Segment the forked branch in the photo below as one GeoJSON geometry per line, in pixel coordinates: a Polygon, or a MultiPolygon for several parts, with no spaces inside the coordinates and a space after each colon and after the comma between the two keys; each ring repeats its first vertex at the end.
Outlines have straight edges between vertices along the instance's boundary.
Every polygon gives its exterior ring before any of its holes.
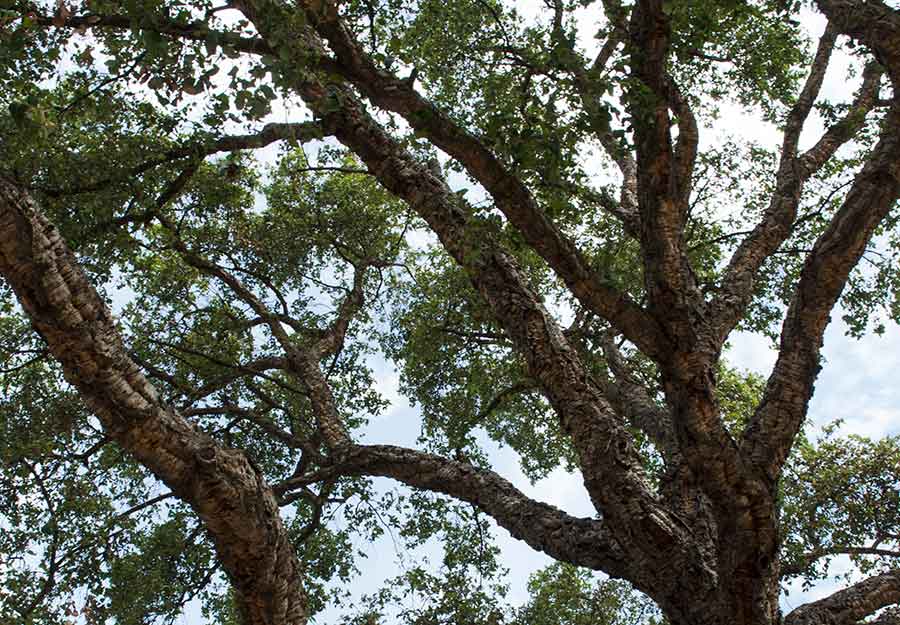
{"type": "Polygon", "coordinates": [[[658,359],[665,351],[666,340],[653,320],[634,302],[606,282],[589,264],[572,242],[550,219],[521,180],[500,161],[479,139],[452,120],[445,112],[423,97],[412,83],[376,66],[341,20],[336,5],[329,0],[309,0],[302,3],[312,26],[329,45],[335,55],[334,69],[356,87],[380,108],[400,114],[413,128],[427,136],[433,143],[463,164],[467,170],[490,194],[499,208],[522,233],[526,240],[555,271],[584,306],[607,319],[649,356],[658,359]]]}
{"type": "Polygon", "coordinates": [[[851,272],[859,260],[877,226],[895,206],[900,189],[900,107],[900,101],[887,113],[880,139],[862,170],[857,176],[841,207],[814,246],[805,263],[782,329],[779,354],[760,404],[743,434],[742,451],[773,482],[777,478],[806,415],[807,407],[820,365],[820,352],[824,333],[835,305],[851,272]]]}

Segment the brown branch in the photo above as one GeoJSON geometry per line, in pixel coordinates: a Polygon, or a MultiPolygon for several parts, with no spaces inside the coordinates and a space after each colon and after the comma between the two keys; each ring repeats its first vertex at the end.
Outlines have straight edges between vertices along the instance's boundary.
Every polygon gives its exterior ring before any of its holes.
{"type": "Polygon", "coordinates": [[[88,90],[72,98],[65,106],[58,109],[60,114],[63,115],[74,108],[79,103],[89,98],[102,89],[107,86],[131,75],[143,61],[148,53],[144,51],[136,57],[130,65],[119,73],[109,76],[88,90]]]}
{"type": "MultiPolygon", "coordinates": [[[[313,512],[312,517],[306,525],[299,533],[296,539],[298,544],[302,544],[320,529],[324,507],[327,500],[327,494],[330,489],[327,483],[322,490],[322,494],[316,496],[312,499],[313,507],[313,512]]],[[[281,501],[281,505],[287,505],[289,497],[281,501]]]]}
{"type": "MultiPolygon", "coordinates": [[[[585,366],[512,257],[503,248],[489,230],[479,225],[463,202],[432,169],[413,156],[374,120],[351,90],[339,84],[321,82],[309,74],[289,74],[293,87],[315,113],[334,124],[336,138],[359,156],[384,188],[407,203],[435,232],[447,252],[460,264],[522,357],[526,375],[540,385],[575,447],[588,493],[623,549],[641,559],[658,563],[652,570],[664,570],[664,563],[695,557],[687,549],[684,527],[650,490],[642,460],[634,447],[631,434],[607,402],[585,366]]],[[[281,56],[302,64],[312,51],[321,55],[324,46],[313,31],[293,29],[288,37],[274,18],[280,8],[267,0],[247,0],[240,7],[267,40],[283,42],[281,56]]],[[[650,585],[647,579],[637,580],[642,587],[650,585]]],[[[672,584],[662,578],[659,583],[664,586],[672,584]]]]}
{"type": "MultiPolygon", "coordinates": [[[[302,392],[273,376],[266,374],[269,369],[288,369],[288,361],[274,357],[264,357],[256,361],[251,361],[243,372],[247,376],[255,376],[268,380],[290,392],[302,395],[302,392]]],[[[180,344],[174,343],[161,339],[151,337],[147,339],[149,342],[166,347],[174,351],[202,358],[220,367],[240,371],[243,365],[232,363],[205,352],[180,344]]],[[[188,402],[193,403],[220,389],[217,385],[213,388],[217,381],[212,381],[209,388],[194,389],[184,386],[177,385],[168,375],[158,369],[149,367],[145,361],[140,361],[135,355],[131,356],[154,377],[168,381],[184,392],[188,402]]],[[[232,377],[230,373],[222,375],[222,386],[242,376],[232,377]]],[[[174,353],[170,352],[173,357],[189,365],[188,361],[174,353]]]]}
{"type": "Polygon", "coordinates": [[[132,167],[120,176],[107,178],[88,184],[65,189],[36,189],[49,197],[56,198],[71,195],[100,191],[117,181],[139,176],[159,166],[184,159],[190,159],[194,162],[217,153],[243,150],[260,149],[278,141],[293,140],[305,142],[323,138],[329,132],[318,122],[303,122],[299,123],[268,123],[257,133],[241,135],[228,135],[216,139],[192,140],[132,167]]]}
{"type": "Polygon", "coordinates": [[[822,558],[837,555],[870,555],[900,558],[900,551],[874,547],[833,546],[835,547],[820,548],[804,554],[800,556],[800,561],[790,566],[783,566],[781,570],[781,576],[798,575],[802,573],[814,562],[822,558]]]}
{"type": "Polygon", "coordinates": [[[788,614],[784,620],[784,625],[851,625],[882,608],[900,603],[900,569],[895,569],[885,573],[871,577],[822,599],[800,606],[788,614]]]}
{"type": "Polygon", "coordinates": [[[364,299],[365,273],[368,268],[382,263],[371,259],[367,259],[355,264],[354,269],[353,284],[351,290],[338,307],[336,318],[322,334],[320,339],[316,343],[313,349],[317,359],[336,354],[342,349],[350,323],[363,307],[364,299]]]}
{"type": "Polygon", "coordinates": [[[507,400],[512,397],[532,391],[538,390],[538,386],[532,381],[525,381],[516,383],[506,387],[498,392],[488,403],[483,406],[474,420],[473,425],[482,423],[507,400]]]}
{"type": "MultiPolygon", "coordinates": [[[[216,278],[225,285],[260,317],[264,319],[268,328],[285,353],[289,371],[297,376],[312,404],[319,428],[327,444],[334,449],[349,444],[349,436],[336,408],[333,396],[326,380],[322,374],[318,362],[323,354],[320,350],[328,346],[327,341],[310,350],[303,350],[289,336],[279,320],[255,294],[237,277],[220,266],[188,247],[178,235],[176,225],[160,212],[154,216],[169,232],[172,248],[190,265],[205,274],[216,278]]],[[[331,338],[337,340],[339,333],[339,327],[331,338]]]]}
{"type": "Polygon", "coordinates": [[[279,515],[276,499],[260,474],[240,452],[226,449],[188,423],[179,413],[159,400],[157,392],[127,353],[109,310],[87,279],[56,229],[44,218],[29,195],[6,178],[0,176],[0,272],[10,284],[24,310],[46,342],[51,353],[59,361],[68,380],[100,420],[107,435],[135,457],[195,510],[213,539],[219,559],[231,579],[238,603],[248,623],[258,624],[275,622],[300,625],[306,622],[306,603],[301,584],[301,570],[279,515]]]}
{"type": "MultiPolygon", "coordinates": [[[[17,365],[7,368],[0,368],[0,374],[4,374],[8,375],[27,368],[36,363],[45,360],[49,353],[45,350],[40,350],[37,355],[17,365]]],[[[13,353],[3,362],[4,366],[14,356],[19,354],[13,353]]]]}
{"type": "Polygon", "coordinates": [[[636,164],[632,154],[624,142],[615,137],[610,126],[610,112],[604,105],[602,91],[605,86],[599,78],[605,66],[618,47],[628,40],[627,26],[623,8],[617,0],[610,0],[605,3],[608,16],[612,24],[607,38],[589,69],[579,61],[579,55],[571,41],[566,36],[556,36],[555,44],[566,47],[568,54],[556,56],[555,62],[558,69],[570,73],[592,132],[608,155],[617,165],[622,175],[618,206],[603,205],[619,218],[629,235],[639,240],[640,224],[637,196],[636,164]]]}
{"type": "Polygon", "coordinates": [[[691,184],[680,175],[692,170],[696,147],[693,143],[692,117],[688,114],[684,122],[688,136],[680,149],[672,144],[669,108],[682,108],[686,103],[672,103],[678,96],[667,73],[670,32],[669,19],[660,0],[640,0],[632,9],[628,47],[634,76],[644,87],[629,94],[629,106],[634,117],[641,120],[634,125],[644,281],[650,310],[664,327],[673,347],[670,358],[659,366],[663,388],[683,458],[695,476],[704,476],[694,484],[710,497],[724,517],[731,517],[746,475],[734,442],[721,420],[714,389],[715,364],[719,357],[720,346],[710,344],[703,335],[705,303],[686,252],[684,232],[690,203],[684,192],[691,184]]]}
{"type": "Polygon", "coordinates": [[[751,299],[756,276],[763,263],[790,234],[799,204],[801,189],[801,181],[795,167],[797,145],[802,129],[821,87],[830,59],[838,33],[830,23],[819,41],[818,47],[810,72],[798,98],[787,117],[781,154],[781,160],[776,178],[776,190],[761,221],[735,251],[725,271],[719,288],[710,307],[712,325],[717,334],[713,341],[721,344],[739,321],[751,299]]]}
{"type": "Polygon", "coordinates": [[[675,113],[679,134],[675,147],[675,176],[679,185],[680,201],[687,205],[690,201],[694,169],[696,162],[699,138],[699,133],[696,118],[687,98],[681,91],[670,75],[667,79],[667,92],[671,110],[675,113]]]}
{"type": "MultiPolygon", "coordinates": [[[[693,324],[701,298],[684,249],[682,237],[688,206],[683,190],[689,189],[690,180],[680,180],[680,172],[693,167],[690,135],[681,149],[683,162],[678,161],[672,141],[669,110],[672,98],[676,93],[666,72],[670,36],[668,19],[663,9],[662,0],[641,0],[632,10],[628,49],[635,78],[643,84],[643,89],[629,95],[629,107],[633,116],[642,122],[635,125],[638,201],[641,218],[641,237],[644,277],[650,309],[663,325],[675,351],[692,351],[696,349],[693,324]]],[[[686,124],[693,119],[688,114],[686,124]]]]}
{"type": "MultiPolygon", "coordinates": [[[[221,46],[226,46],[236,51],[256,55],[265,55],[272,54],[272,50],[264,40],[258,38],[246,37],[227,32],[210,29],[203,22],[187,23],[180,22],[160,14],[145,15],[138,26],[142,29],[151,31],[177,39],[205,42],[212,34],[221,46]]],[[[133,18],[128,15],[102,14],[87,14],[67,17],[61,26],[55,22],[55,18],[43,15],[36,15],[35,23],[45,28],[64,28],[76,30],[99,29],[132,30],[135,25],[133,18]]]]}
{"type": "Polygon", "coordinates": [[[607,333],[600,338],[607,365],[614,377],[606,386],[607,393],[612,401],[633,426],[645,433],[665,457],[670,461],[680,460],[679,446],[671,418],[668,412],[651,397],[645,384],[634,379],[625,362],[622,353],[616,345],[611,334],[607,333]]]}
{"type": "Polygon", "coordinates": [[[900,11],[890,6],[881,0],[816,0],[817,6],[842,33],[860,41],[870,48],[876,58],[887,70],[895,89],[900,89],[900,11]]]}
{"type": "Polygon", "coordinates": [[[484,186],[500,209],[534,249],[555,271],[584,306],[610,321],[643,351],[653,358],[665,353],[665,338],[651,318],[635,303],[611,286],[591,267],[570,239],[565,236],[540,207],[528,189],[479,139],[457,124],[442,110],[419,94],[411,83],[377,67],[341,21],[335,5],[327,0],[323,2],[308,1],[301,3],[311,24],[328,43],[336,56],[334,70],[347,79],[377,106],[399,114],[415,129],[429,138],[432,142],[464,165],[469,173],[484,186]]]}
{"type": "Polygon", "coordinates": [[[167,383],[183,395],[188,396],[194,389],[180,382],[173,376],[158,368],[141,358],[137,353],[132,350],[129,353],[130,358],[144,370],[149,377],[162,381],[167,383]]]}
{"type": "Polygon", "coordinates": [[[629,235],[638,238],[640,229],[636,195],[636,166],[632,155],[624,143],[615,137],[609,124],[610,112],[603,104],[603,89],[606,85],[600,79],[606,65],[616,50],[627,38],[627,29],[624,25],[624,12],[618,2],[607,2],[607,12],[616,14],[610,18],[614,24],[596,57],[589,67],[585,66],[571,40],[565,36],[562,26],[562,4],[554,3],[554,18],[553,45],[565,48],[566,54],[556,54],[544,61],[545,65],[539,68],[523,60],[529,55],[527,50],[510,46],[495,49],[505,51],[522,60],[523,64],[536,73],[550,74],[553,70],[571,75],[591,131],[604,149],[617,165],[623,177],[620,189],[620,199],[618,203],[605,201],[595,202],[620,220],[629,235]]]}
{"type": "Polygon", "coordinates": [[[171,181],[157,198],[155,204],[157,211],[166,208],[169,204],[177,199],[183,192],[200,167],[200,159],[192,159],[187,164],[179,173],[175,179],[171,181]]]}
{"type": "Polygon", "coordinates": [[[808,177],[819,170],[833,155],[837,149],[849,141],[864,125],[867,113],[876,107],[880,83],[883,73],[883,69],[878,63],[870,62],[864,67],[862,85],[849,110],[844,117],[828,128],[815,145],[799,156],[799,164],[803,172],[804,177],[808,177]]]}
{"type": "Polygon", "coordinates": [[[436,331],[460,338],[464,343],[469,344],[498,345],[509,344],[508,338],[503,333],[497,332],[470,332],[456,329],[449,325],[449,323],[432,328],[436,331]]]}
{"type": "Polygon", "coordinates": [[[277,492],[284,493],[312,482],[343,475],[360,475],[388,477],[413,487],[440,493],[471,503],[489,515],[516,538],[557,559],[620,576],[634,574],[630,569],[631,563],[612,537],[602,521],[573,517],[549,505],[528,498],[512,484],[494,472],[476,468],[470,464],[411,449],[385,445],[355,446],[347,450],[339,462],[316,474],[291,479],[274,487],[277,492]]]}
{"type": "MultiPolygon", "coordinates": [[[[498,201],[498,205],[523,232],[535,248],[564,280],[582,304],[610,320],[650,357],[666,354],[665,338],[653,321],[638,305],[612,287],[592,269],[569,239],[565,237],[538,206],[528,190],[474,137],[454,124],[448,116],[419,95],[408,82],[376,68],[337,18],[333,5],[325,3],[330,12],[311,8],[307,11],[323,29],[333,48],[350,52],[351,65],[336,63],[321,54],[314,62],[321,70],[344,75],[379,105],[404,115],[414,128],[432,136],[434,143],[461,161],[498,201]]],[[[159,15],[148,18],[143,26],[159,33],[182,39],[205,41],[209,30],[201,24],[182,24],[159,15]]],[[[69,18],[64,26],[72,28],[106,27],[120,29],[132,27],[128,16],[89,15],[69,18]]],[[[267,41],[220,32],[216,36],[235,50],[256,54],[275,54],[267,41]]],[[[53,25],[52,18],[40,17],[37,23],[49,27],[53,25]]]]}
{"type": "Polygon", "coordinates": [[[818,96],[826,74],[834,48],[838,33],[837,28],[829,21],[819,41],[816,53],[811,65],[809,75],[795,103],[788,115],[785,125],[782,151],[783,155],[796,155],[800,136],[806,121],[818,96]]]}
{"type": "Polygon", "coordinates": [[[815,244],[804,265],[782,329],[779,355],[768,382],[762,401],[743,433],[742,452],[774,483],[804,420],[816,377],[820,367],[820,352],[824,333],[830,319],[831,310],[839,298],[848,277],[864,252],[874,230],[895,205],[900,193],[900,161],[896,156],[900,151],[900,103],[896,103],[885,118],[882,134],[863,169],[856,177],[841,207],[815,244]]]}
{"type": "Polygon", "coordinates": [[[233,364],[215,359],[216,364],[233,370],[208,382],[202,386],[189,392],[187,396],[189,401],[196,401],[204,398],[237,380],[249,376],[255,376],[273,370],[285,370],[289,367],[287,361],[281,357],[264,357],[245,363],[233,364]]]}
{"type": "Polygon", "coordinates": [[[170,492],[166,492],[135,505],[113,516],[107,524],[101,530],[92,535],[83,537],[60,558],[60,565],[65,564],[84,550],[93,546],[102,541],[107,543],[116,535],[126,531],[126,527],[121,527],[114,531],[110,531],[114,523],[125,519],[160,502],[176,497],[174,493],[170,492]]]}
{"type": "Polygon", "coordinates": [[[734,63],[734,59],[727,57],[709,54],[693,47],[686,52],[692,57],[719,63],[734,63]]]}
{"type": "Polygon", "coordinates": [[[59,549],[62,542],[62,536],[56,515],[56,509],[52,502],[50,493],[38,471],[27,461],[21,460],[26,466],[34,477],[37,486],[47,506],[48,514],[50,518],[48,524],[51,534],[49,547],[44,558],[46,565],[46,575],[37,593],[24,608],[16,608],[24,622],[30,621],[32,613],[44,602],[53,590],[56,584],[56,576],[63,561],[58,556],[59,549]]]}
{"type": "Polygon", "coordinates": [[[868,64],[864,72],[862,84],[847,114],[827,130],[813,148],[798,157],[797,146],[802,128],[821,86],[837,33],[830,24],[823,35],[810,74],[797,102],[788,116],[778,171],[776,175],[776,188],[762,220],[740,244],[730,260],[710,307],[709,316],[713,342],[721,345],[739,321],[753,297],[755,280],[762,265],[784,242],[794,229],[804,183],[827,162],[838,148],[853,138],[863,126],[868,112],[873,109],[877,97],[880,72],[874,64],[868,64]]]}
{"type": "Polygon", "coordinates": [[[873,620],[865,621],[864,625],[900,625],[900,607],[893,607],[885,610],[881,613],[873,620]]]}
{"type": "Polygon", "coordinates": [[[287,369],[299,379],[312,405],[319,429],[326,444],[334,450],[350,444],[350,437],[336,407],[332,392],[319,364],[322,357],[335,353],[342,345],[348,325],[363,303],[364,268],[379,263],[375,260],[367,260],[361,263],[355,274],[353,288],[339,309],[337,319],[321,336],[311,349],[301,350],[281,325],[280,316],[272,313],[262,301],[236,276],[188,247],[178,235],[178,230],[175,224],[160,211],[153,215],[169,232],[172,246],[188,264],[205,274],[216,278],[225,285],[263,320],[285,352],[287,369]]]}
{"type": "MultiPolygon", "coordinates": [[[[609,211],[619,218],[629,235],[637,239],[640,237],[640,218],[637,195],[637,167],[634,157],[626,146],[612,134],[612,130],[609,125],[609,112],[602,104],[602,100],[597,88],[596,82],[583,67],[573,64],[571,68],[583,109],[590,123],[591,130],[605,151],[616,164],[622,176],[618,206],[609,211]]],[[[625,36],[616,29],[610,36],[607,45],[618,45],[625,36]]],[[[597,60],[601,60],[605,53],[612,55],[613,47],[607,49],[606,44],[597,60]]]]}
{"type": "Polygon", "coordinates": [[[122,520],[136,513],[146,509],[158,503],[175,497],[176,495],[172,492],[166,492],[151,498],[145,501],[135,505],[115,515],[114,520],[122,520]]]}

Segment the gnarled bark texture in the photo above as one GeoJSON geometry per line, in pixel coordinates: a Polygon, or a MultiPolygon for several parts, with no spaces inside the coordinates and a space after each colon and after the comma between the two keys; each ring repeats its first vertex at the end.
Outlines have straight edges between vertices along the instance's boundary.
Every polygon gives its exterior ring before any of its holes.
{"type": "Polygon", "coordinates": [[[20,303],[62,368],[66,377],[101,421],[108,436],[131,454],[196,511],[212,539],[218,558],[232,583],[242,615],[247,625],[301,625],[307,621],[306,602],[301,582],[302,571],[279,514],[275,495],[242,451],[225,448],[193,426],[159,398],[158,393],[127,354],[110,311],[89,282],[55,227],[40,212],[34,201],[12,181],[0,175],[0,272],[12,287],[20,303]]]}

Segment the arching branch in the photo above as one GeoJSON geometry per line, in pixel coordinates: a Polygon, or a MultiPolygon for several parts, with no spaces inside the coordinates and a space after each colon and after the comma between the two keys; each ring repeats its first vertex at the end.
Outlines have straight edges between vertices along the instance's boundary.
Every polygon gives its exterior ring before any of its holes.
{"type": "Polygon", "coordinates": [[[158,156],[147,160],[129,169],[120,177],[110,177],[88,184],[75,187],[58,189],[38,189],[45,195],[53,198],[100,191],[120,179],[126,180],[138,176],[164,164],[171,163],[184,159],[198,160],[219,153],[263,148],[278,141],[291,141],[306,142],[324,137],[330,134],[320,122],[301,122],[299,123],[268,123],[257,133],[238,135],[228,135],[216,138],[186,141],[181,146],[167,150],[158,156]]]}
{"type": "Polygon", "coordinates": [[[490,516],[516,538],[524,541],[534,548],[560,560],[619,576],[634,576],[637,572],[630,570],[631,562],[601,520],[572,517],[553,506],[528,498],[511,483],[494,472],[476,468],[470,464],[407,448],[385,445],[352,446],[336,463],[312,475],[293,478],[274,487],[277,492],[285,493],[310,483],[339,475],[363,475],[388,477],[413,487],[443,494],[471,503],[490,516]]]}
{"type": "MultiPolygon", "coordinates": [[[[221,45],[225,45],[239,52],[256,55],[271,54],[272,50],[264,40],[258,38],[246,37],[223,31],[210,30],[207,25],[199,22],[189,23],[177,21],[161,14],[151,14],[145,16],[139,27],[173,38],[202,42],[207,41],[211,33],[221,45]]],[[[67,17],[61,24],[54,17],[43,15],[36,16],[36,23],[45,28],[90,29],[94,28],[99,29],[130,30],[136,25],[131,15],[101,14],[88,14],[67,17]]]]}
{"type": "MultiPolygon", "coordinates": [[[[584,365],[515,262],[488,230],[471,218],[457,195],[424,163],[418,161],[374,120],[351,91],[335,83],[325,84],[306,75],[292,77],[292,85],[314,111],[334,125],[336,138],[358,155],[384,188],[403,200],[427,222],[449,254],[461,265],[524,360],[527,376],[539,383],[577,451],[586,489],[624,549],[642,559],[661,562],[693,559],[695,554],[685,551],[684,526],[665,509],[648,487],[648,481],[630,434],[603,396],[584,365]]],[[[302,62],[312,50],[321,53],[322,45],[313,32],[283,34],[274,18],[279,8],[264,0],[242,3],[241,8],[267,40],[283,42],[282,56],[302,62]]]]}
{"type": "Polygon", "coordinates": [[[787,615],[784,620],[784,625],[852,625],[880,609],[900,602],[900,569],[895,569],[864,580],[824,598],[799,607],[787,615]]]}
{"type": "Polygon", "coordinates": [[[350,82],[379,107],[398,113],[415,129],[429,138],[433,143],[463,164],[467,170],[490,194],[499,208],[520,231],[531,246],[555,271],[584,306],[607,319],[650,357],[657,358],[665,353],[666,340],[654,321],[635,303],[614,288],[590,266],[571,240],[557,227],[541,208],[523,182],[498,159],[478,138],[457,124],[443,111],[417,92],[413,84],[377,67],[340,19],[336,5],[329,0],[319,1],[303,1],[307,17],[318,34],[327,41],[335,56],[333,69],[350,82]]]}
{"type": "Polygon", "coordinates": [[[830,24],[820,40],[818,50],[805,85],[786,122],[779,167],[776,177],[775,190],[763,217],[733,254],[709,310],[710,324],[714,343],[721,345],[742,317],[753,296],[756,279],[763,264],[791,234],[795,222],[803,188],[807,180],[827,163],[837,149],[852,139],[864,125],[867,114],[874,108],[877,101],[881,69],[877,64],[868,64],[864,71],[862,84],[845,116],[828,129],[814,146],[802,154],[797,151],[800,134],[821,86],[837,34],[837,29],[830,24]]]}
{"type": "Polygon", "coordinates": [[[797,563],[790,566],[783,566],[781,570],[781,575],[784,576],[796,575],[802,573],[814,562],[822,558],[837,555],[869,555],[896,558],[900,558],[900,551],[876,547],[833,546],[825,548],[817,549],[802,555],[797,563]]]}

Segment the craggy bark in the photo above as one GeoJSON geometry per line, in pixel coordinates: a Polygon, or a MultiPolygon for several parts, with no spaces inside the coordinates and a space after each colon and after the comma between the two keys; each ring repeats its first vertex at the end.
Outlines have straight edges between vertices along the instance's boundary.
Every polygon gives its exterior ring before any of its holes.
{"type": "Polygon", "coordinates": [[[877,64],[869,64],[865,69],[863,83],[850,111],[838,122],[829,128],[815,145],[802,155],[797,152],[799,137],[822,83],[836,35],[830,24],[820,42],[818,51],[804,89],[788,117],[775,184],[775,190],[762,220],[734,253],[710,308],[711,325],[716,342],[721,343],[734,328],[746,310],[752,297],[754,283],[763,264],[790,235],[797,213],[805,182],[827,162],[839,147],[849,141],[862,126],[866,115],[874,107],[882,71],[877,64]]]}
{"type": "Polygon", "coordinates": [[[608,319],[646,353],[656,355],[664,354],[665,339],[654,321],[636,304],[610,286],[591,268],[580,252],[540,208],[529,190],[503,163],[474,136],[456,124],[448,115],[419,94],[412,84],[376,67],[340,20],[336,4],[328,0],[308,0],[300,4],[317,33],[327,42],[334,54],[333,62],[327,66],[342,75],[377,106],[400,114],[412,127],[426,136],[436,145],[462,163],[473,178],[482,184],[509,220],[518,228],[532,248],[545,259],[585,307],[608,319]]]}
{"type": "Polygon", "coordinates": [[[867,625],[900,625],[900,608],[894,607],[885,610],[876,618],[872,620],[866,621],[867,625]]]}
{"type": "Polygon", "coordinates": [[[900,82],[900,12],[881,0],[817,0],[816,5],[838,28],[840,32],[860,41],[870,49],[880,64],[886,68],[896,89],[900,82]]]}
{"type": "Polygon", "coordinates": [[[12,181],[0,176],[0,272],[13,289],[21,305],[63,369],[67,381],[73,385],[101,421],[108,436],[136,458],[196,511],[213,541],[219,559],[233,585],[243,618],[248,625],[301,625],[307,621],[306,599],[303,591],[301,568],[282,522],[274,493],[242,451],[224,448],[185,420],[175,409],[165,404],[126,352],[111,313],[87,279],[57,231],[43,216],[33,200],[12,181]]]}
{"type": "Polygon", "coordinates": [[[701,339],[703,302],[684,249],[684,228],[688,207],[686,187],[690,183],[681,176],[688,168],[680,159],[688,158],[684,146],[677,157],[670,130],[671,84],[664,71],[669,42],[669,24],[661,2],[643,2],[636,5],[631,21],[631,55],[634,75],[641,83],[630,96],[631,113],[642,121],[635,126],[638,196],[645,285],[651,310],[664,326],[673,348],[669,359],[661,364],[667,400],[673,412],[673,422],[687,463],[695,471],[704,471],[704,479],[719,503],[733,500],[735,486],[728,477],[740,475],[739,458],[719,416],[711,392],[712,368],[717,359],[719,346],[708,347],[701,339]]]}
{"type": "Polygon", "coordinates": [[[851,625],[880,609],[900,602],[900,570],[895,569],[869,578],[837,592],[825,598],[799,607],[787,615],[784,620],[784,625],[851,625]]]}
{"type": "Polygon", "coordinates": [[[604,385],[604,391],[616,408],[633,426],[638,428],[646,434],[671,465],[679,465],[682,461],[679,451],[679,446],[669,412],[656,403],[645,386],[628,372],[621,353],[610,336],[605,336],[603,342],[604,356],[613,378],[609,383],[604,385]]]}
{"type": "Polygon", "coordinates": [[[631,567],[627,555],[601,520],[572,517],[554,507],[528,498],[505,479],[493,472],[479,469],[465,462],[456,461],[411,449],[386,445],[366,445],[346,449],[335,464],[314,475],[294,478],[276,486],[276,491],[287,491],[298,486],[320,480],[329,475],[365,475],[389,477],[413,487],[441,493],[474,504],[517,538],[554,558],[620,576],[629,575],[631,567]]]}
{"type": "MultiPolygon", "coordinates": [[[[639,81],[628,98],[632,116],[640,120],[635,126],[635,145],[645,287],[651,311],[664,327],[674,348],[669,360],[660,363],[662,382],[683,461],[676,470],[667,493],[672,506],[706,539],[717,575],[716,589],[706,602],[709,617],[693,608],[686,622],[701,622],[705,618],[719,619],[726,614],[736,623],[768,623],[777,621],[777,545],[773,490],[754,476],[725,427],[715,398],[715,369],[722,343],[710,339],[706,307],[685,251],[684,233],[689,203],[690,178],[696,147],[696,125],[688,115],[676,146],[672,140],[670,109],[686,109],[686,103],[665,74],[669,43],[669,23],[662,2],[638,2],[631,15],[629,51],[634,75],[639,81]]],[[[671,603],[685,605],[685,598],[669,597],[671,603]]]]}
{"type": "Polygon", "coordinates": [[[795,295],[787,314],[782,331],[779,355],[770,378],[762,401],[743,434],[742,449],[749,459],[774,482],[779,474],[795,437],[803,422],[819,366],[822,341],[831,311],[842,291],[850,272],[857,263],[877,226],[894,206],[900,191],[900,102],[889,111],[880,140],[862,171],[856,178],[841,208],[814,246],[805,263],[795,295]]]}

